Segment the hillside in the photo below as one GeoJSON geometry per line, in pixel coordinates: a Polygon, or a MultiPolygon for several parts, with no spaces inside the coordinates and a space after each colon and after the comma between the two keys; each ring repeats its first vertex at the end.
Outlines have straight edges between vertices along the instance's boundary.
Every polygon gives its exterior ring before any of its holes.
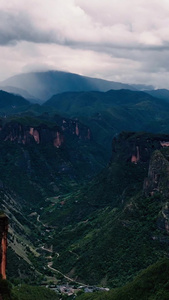
{"type": "Polygon", "coordinates": [[[105,147],[106,151],[109,150],[109,157],[111,154],[111,143],[113,136],[118,134],[122,131],[137,131],[160,132],[166,133],[169,131],[168,114],[169,104],[163,100],[155,98],[144,92],[125,90],[111,90],[105,93],[101,92],[76,92],[59,94],[54,96],[46,102],[43,106],[50,107],[57,110],[60,114],[69,116],[70,117],[77,117],[91,128],[94,138],[97,142],[105,147]]]}
{"type": "Polygon", "coordinates": [[[147,90],[146,92],[154,97],[156,97],[163,100],[169,101],[169,90],[165,89],[157,89],[155,90],[147,90]]]}
{"type": "Polygon", "coordinates": [[[125,90],[111,90],[107,92],[71,92],[59,94],[54,96],[43,105],[29,103],[28,101],[23,98],[2,91],[1,104],[4,108],[0,111],[2,116],[11,116],[13,115],[22,117],[29,116],[41,118],[46,121],[53,122],[53,119],[56,114],[73,119],[75,123],[77,119],[83,124],[90,128],[93,141],[100,146],[99,148],[104,149],[103,156],[104,166],[107,163],[111,154],[111,142],[113,137],[123,131],[143,131],[163,133],[167,133],[169,129],[168,115],[169,103],[164,100],[152,97],[152,96],[144,92],[125,90]],[[23,104],[19,103],[22,99],[23,104]]]}
{"type": "Polygon", "coordinates": [[[2,92],[2,105],[9,114],[2,116],[0,120],[0,207],[8,215],[10,224],[7,275],[13,283],[20,278],[23,282],[40,284],[40,282],[53,280],[67,282],[66,276],[74,280],[85,284],[118,287],[132,280],[140,271],[161,258],[168,256],[168,235],[169,221],[168,217],[169,173],[169,136],[165,134],[134,132],[140,130],[164,132],[169,131],[168,114],[169,104],[142,92],[123,90],[107,92],[79,92],[65,93],[55,96],[44,105],[32,105],[23,98],[15,96],[2,92]],[[13,114],[11,108],[14,103],[18,110],[13,114]],[[111,141],[114,135],[112,148],[110,156],[111,141]],[[57,110],[61,115],[55,114],[57,110]],[[106,164],[111,155],[111,160],[106,164]],[[124,132],[127,128],[130,132],[124,132]]]}
{"type": "Polygon", "coordinates": [[[48,300],[46,299],[53,300],[58,300],[60,299],[59,295],[58,295],[53,291],[44,287],[39,287],[27,285],[26,284],[22,285],[20,284],[19,286],[13,287],[12,286],[8,281],[0,279],[0,295],[1,299],[8,300],[33,300],[31,299],[38,300],[48,300]]]}
{"type": "Polygon", "coordinates": [[[36,99],[31,95],[27,92],[21,88],[14,87],[8,86],[1,86],[0,84],[0,87],[3,91],[16,95],[20,96],[28,100],[30,99],[30,102],[35,103],[39,103],[38,99],[36,99]]]}
{"type": "Polygon", "coordinates": [[[11,114],[13,114],[24,111],[25,110],[29,107],[30,103],[30,102],[23,98],[23,97],[9,93],[8,93],[4,91],[0,90],[0,116],[2,116],[6,114],[7,112],[11,114]]]}
{"type": "Polygon", "coordinates": [[[15,277],[20,276],[24,278],[29,276],[30,280],[34,280],[34,275],[30,275],[33,270],[33,265],[30,264],[30,259],[35,259],[34,255],[38,255],[35,250],[45,238],[43,233],[41,233],[40,223],[37,225],[37,220],[42,208],[48,206],[47,197],[57,197],[61,194],[73,191],[80,185],[89,180],[103,167],[103,150],[94,142],[89,128],[77,120],[68,119],[55,115],[52,119],[47,120],[42,117],[19,116],[3,118],[0,121],[0,166],[1,170],[0,177],[0,209],[3,209],[9,217],[10,228],[9,232],[8,266],[7,270],[10,277],[15,277]],[[26,251],[31,247],[32,255],[30,251],[26,251]],[[18,256],[14,256],[16,251],[18,256]],[[13,263],[9,263],[11,259],[13,263]]]}
{"type": "Polygon", "coordinates": [[[9,86],[11,90],[13,87],[18,88],[24,90],[36,98],[41,100],[43,102],[50,98],[52,96],[58,93],[61,93],[69,91],[91,91],[95,90],[100,91],[106,91],[112,89],[127,89],[136,90],[130,85],[111,81],[107,81],[102,79],[92,78],[71,73],[59,71],[48,71],[44,72],[36,72],[20,74],[7,79],[0,83],[1,87],[9,86]]]}
{"type": "Polygon", "coordinates": [[[164,259],[149,267],[145,270],[140,273],[132,282],[119,289],[115,289],[107,293],[92,293],[80,296],[76,299],[81,300],[102,300],[100,299],[109,300],[119,300],[123,299],[128,300],[158,300],[156,299],[163,300],[167,300],[169,297],[169,289],[168,291],[169,283],[168,277],[169,275],[169,259],[164,259]]]}
{"type": "Polygon", "coordinates": [[[121,285],[130,280],[142,269],[157,261],[161,257],[168,256],[168,226],[169,222],[168,217],[168,199],[169,173],[168,150],[169,136],[138,133],[122,133],[120,136],[114,139],[112,158],[108,167],[88,185],[82,189],[78,190],[74,193],[54,199],[49,199],[51,202],[50,206],[44,210],[40,219],[58,230],[52,233],[53,239],[52,244],[55,252],[60,253],[54,257],[53,263],[53,267],[70,276],[91,285],[96,284],[114,287],[121,285]]]}

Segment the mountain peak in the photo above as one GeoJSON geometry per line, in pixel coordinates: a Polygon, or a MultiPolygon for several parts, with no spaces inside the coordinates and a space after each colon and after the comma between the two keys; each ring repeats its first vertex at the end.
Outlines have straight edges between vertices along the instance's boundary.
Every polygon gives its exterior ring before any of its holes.
{"type": "Polygon", "coordinates": [[[135,89],[132,85],[95,78],[80,75],[73,73],[69,73],[69,72],[49,70],[49,71],[40,72],[42,71],[26,73],[16,75],[2,82],[1,81],[1,86],[8,86],[18,88],[24,90],[33,96],[38,99],[42,99],[42,101],[49,99],[52,95],[64,92],[71,91],[90,91],[94,90],[99,91],[107,91],[111,89],[123,89],[121,88],[135,90],[135,89]]]}

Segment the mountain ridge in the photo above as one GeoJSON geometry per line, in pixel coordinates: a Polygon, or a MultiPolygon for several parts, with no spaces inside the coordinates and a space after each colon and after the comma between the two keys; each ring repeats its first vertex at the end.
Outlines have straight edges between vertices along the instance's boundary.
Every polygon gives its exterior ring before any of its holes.
{"type": "Polygon", "coordinates": [[[7,86],[19,88],[23,89],[33,96],[38,99],[45,100],[49,99],[52,95],[63,92],[70,91],[93,91],[91,90],[106,91],[112,89],[119,89],[124,88],[134,90],[136,90],[136,88],[129,84],[111,81],[98,78],[94,78],[81,75],[73,73],[70,73],[62,71],[45,71],[43,72],[36,72],[19,74],[9,78],[0,83],[2,87],[3,86],[7,86]]]}

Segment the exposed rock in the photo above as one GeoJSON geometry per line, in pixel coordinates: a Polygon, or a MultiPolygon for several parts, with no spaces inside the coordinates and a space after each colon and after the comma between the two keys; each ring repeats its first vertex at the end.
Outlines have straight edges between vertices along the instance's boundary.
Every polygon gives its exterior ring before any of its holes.
{"type": "Polygon", "coordinates": [[[137,164],[135,163],[142,162],[149,162],[151,156],[154,151],[155,150],[159,150],[169,145],[169,135],[156,135],[148,133],[144,133],[126,132],[122,132],[122,133],[113,139],[112,152],[113,159],[115,156],[117,160],[121,160],[131,162],[137,164]]]}
{"type": "Polygon", "coordinates": [[[164,147],[169,147],[169,141],[160,141],[161,146],[164,147]]]}
{"type": "MultiPolygon", "coordinates": [[[[163,154],[164,151],[155,150],[150,160],[148,172],[148,177],[144,180],[144,184],[143,189],[146,196],[152,196],[157,195],[158,198],[160,194],[160,199],[164,198],[164,203],[161,212],[159,213],[159,217],[157,223],[159,229],[166,232],[168,235],[169,233],[169,204],[167,201],[169,194],[169,162],[166,155],[164,155],[168,153],[163,154]]],[[[168,147],[165,142],[162,147],[168,147]]]]}
{"type": "Polygon", "coordinates": [[[83,124],[78,120],[66,119],[67,118],[62,119],[61,117],[57,116],[56,115],[55,119],[58,125],[59,126],[61,127],[65,134],[73,134],[80,139],[85,141],[88,140],[92,140],[92,136],[91,131],[88,127],[83,124]]]}
{"type": "Polygon", "coordinates": [[[9,141],[22,144],[27,145],[34,143],[39,144],[45,144],[49,143],[54,145],[55,147],[60,148],[64,143],[67,137],[74,136],[79,139],[85,141],[92,139],[91,131],[88,127],[82,124],[78,120],[64,119],[61,118],[57,116],[54,121],[58,123],[52,127],[50,127],[44,124],[40,124],[39,126],[25,125],[20,123],[16,121],[12,121],[7,123],[1,127],[0,132],[0,141],[9,141]]]}
{"type": "Polygon", "coordinates": [[[169,194],[169,163],[168,161],[160,151],[156,150],[153,154],[150,160],[148,173],[148,177],[145,179],[144,184],[144,191],[146,195],[152,195],[156,192],[162,193],[164,196],[168,196],[169,194]]]}
{"type": "Polygon", "coordinates": [[[35,128],[30,128],[30,129],[29,133],[33,136],[36,143],[39,144],[40,143],[40,139],[38,130],[34,129],[35,128]]]}
{"type": "Polygon", "coordinates": [[[134,153],[131,158],[131,162],[136,163],[140,160],[139,148],[140,147],[136,146],[136,152],[137,150],[136,156],[134,153]]]}
{"type": "Polygon", "coordinates": [[[8,224],[8,218],[3,214],[1,214],[0,217],[0,246],[1,244],[0,251],[0,274],[2,277],[2,279],[6,279],[6,272],[7,254],[7,242],[8,224]]]}
{"type": "Polygon", "coordinates": [[[56,136],[54,140],[54,145],[57,149],[58,148],[62,145],[64,141],[63,136],[58,130],[56,133],[56,136]]]}
{"type": "Polygon", "coordinates": [[[9,141],[28,145],[34,143],[38,144],[42,143],[43,144],[50,143],[57,147],[58,147],[62,146],[63,142],[63,134],[58,126],[54,126],[53,128],[49,128],[49,127],[43,124],[40,125],[35,127],[24,125],[17,122],[12,121],[4,125],[1,130],[0,135],[0,140],[3,141],[9,141]],[[56,143],[56,139],[57,137],[57,141],[56,143]]]}

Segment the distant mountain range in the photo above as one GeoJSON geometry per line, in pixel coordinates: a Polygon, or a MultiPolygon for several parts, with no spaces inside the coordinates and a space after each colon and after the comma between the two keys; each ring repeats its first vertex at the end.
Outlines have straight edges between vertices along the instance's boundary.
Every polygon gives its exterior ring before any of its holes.
{"type": "Polygon", "coordinates": [[[111,143],[113,136],[125,130],[130,131],[142,131],[167,133],[169,129],[168,113],[169,109],[169,102],[165,100],[153,97],[146,92],[126,90],[111,90],[107,92],[101,92],[97,91],[89,92],[67,92],[59,94],[53,96],[42,105],[37,104],[33,104],[26,100],[22,97],[2,91],[0,91],[0,115],[2,116],[16,115],[39,116],[45,114],[44,118],[50,119],[54,114],[58,114],[62,116],[76,120],[77,118],[84,124],[89,127],[92,133],[93,140],[99,145],[106,150],[104,157],[105,163],[107,162],[111,154],[111,143]]]}
{"type": "Polygon", "coordinates": [[[9,86],[1,86],[1,83],[0,85],[0,89],[6,92],[16,95],[18,95],[26,99],[31,101],[33,103],[39,103],[38,99],[35,98],[26,91],[20,88],[9,86]]]}
{"type": "Polygon", "coordinates": [[[94,139],[96,139],[99,144],[104,145],[107,150],[111,150],[111,141],[113,136],[124,130],[133,131],[164,132],[169,132],[168,120],[169,102],[164,100],[155,98],[147,93],[139,91],[123,90],[111,90],[107,92],[71,92],[59,94],[56,95],[44,103],[43,107],[50,107],[54,109],[62,115],[66,115],[72,118],[77,117],[91,128],[94,139]]]}
{"type": "Polygon", "coordinates": [[[168,101],[169,101],[169,90],[165,89],[158,89],[154,90],[147,90],[146,92],[154,97],[168,101]]]}
{"type": "Polygon", "coordinates": [[[77,74],[59,71],[48,71],[44,72],[36,72],[20,74],[7,79],[0,83],[1,88],[8,92],[17,93],[28,99],[33,99],[35,103],[39,99],[43,102],[48,99],[52,96],[59,93],[74,91],[107,91],[111,89],[117,90],[121,89],[138,90],[142,90],[153,89],[153,86],[139,85],[133,85],[116,82],[101,79],[82,76],[77,74]]]}

